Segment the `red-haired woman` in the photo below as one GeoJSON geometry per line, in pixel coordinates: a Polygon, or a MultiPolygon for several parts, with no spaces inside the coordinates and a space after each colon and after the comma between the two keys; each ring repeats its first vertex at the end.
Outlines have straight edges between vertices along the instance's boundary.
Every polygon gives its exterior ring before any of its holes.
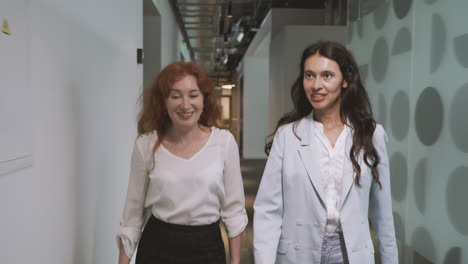
{"type": "Polygon", "coordinates": [[[144,90],[143,103],[138,122],[138,135],[134,147],[131,164],[131,171],[126,202],[118,236],[118,241],[120,250],[119,263],[128,263],[138,245],[136,264],[179,263],[225,263],[225,252],[219,225],[220,217],[226,227],[229,243],[231,263],[240,263],[241,235],[248,222],[246,212],[237,145],[232,134],[219,128],[220,118],[220,111],[212,85],[203,69],[193,63],[178,62],[169,65],[162,70],[152,85],[144,90]]]}

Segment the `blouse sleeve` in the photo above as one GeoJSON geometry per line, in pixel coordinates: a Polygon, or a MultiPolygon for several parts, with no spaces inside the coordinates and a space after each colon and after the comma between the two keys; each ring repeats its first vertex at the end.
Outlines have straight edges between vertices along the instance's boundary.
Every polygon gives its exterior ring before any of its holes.
{"type": "Polygon", "coordinates": [[[145,166],[143,155],[138,143],[138,138],[135,143],[131,160],[131,167],[127,195],[119,232],[117,236],[117,241],[121,240],[125,252],[128,257],[131,258],[135,250],[140,238],[143,226],[146,220],[144,206],[149,181],[148,174],[149,172],[145,166]]]}
{"type": "Polygon", "coordinates": [[[245,202],[242,177],[241,176],[239,154],[237,144],[232,134],[228,132],[224,164],[224,185],[225,195],[221,205],[221,217],[226,229],[228,238],[235,237],[243,232],[248,222],[248,220],[245,208],[245,202]]]}

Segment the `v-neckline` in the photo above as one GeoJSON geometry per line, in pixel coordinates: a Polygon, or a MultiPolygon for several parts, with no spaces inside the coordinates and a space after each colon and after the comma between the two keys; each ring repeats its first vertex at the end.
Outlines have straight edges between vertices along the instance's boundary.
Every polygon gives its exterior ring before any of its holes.
{"type": "Polygon", "coordinates": [[[335,142],[335,144],[332,144],[330,140],[326,135],[324,129],[323,124],[319,122],[314,120],[313,131],[325,147],[330,151],[334,151],[336,146],[336,145],[343,136],[344,138],[344,134],[346,134],[347,124],[344,124],[343,128],[337,138],[335,142]]]}
{"type": "Polygon", "coordinates": [[[213,127],[210,128],[211,132],[211,133],[208,139],[205,143],[201,148],[200,150],[199,150],[189,158],[184,158],[177,155],[173,153],[168,149],[161,143],[160,147],[165,151],[171,156],[178,159],[185,161],[190,161],[196,158],[199,154],[203,152],[204,149],[208,146],[210,142],[212,137],[213,137],[214,131],[213,127]]]}

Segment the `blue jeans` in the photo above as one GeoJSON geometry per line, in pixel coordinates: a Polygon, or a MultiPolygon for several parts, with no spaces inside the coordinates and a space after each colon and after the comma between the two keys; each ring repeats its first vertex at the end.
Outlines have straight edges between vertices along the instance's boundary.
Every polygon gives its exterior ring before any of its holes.
{"type": "Polygon", "coordinates": [[[336,233],[328,233],[324,235],[322,248],[321,255],[321,264],[347,264],[349,263],[345,245],[343,235],[341,231],[336,233]]]}

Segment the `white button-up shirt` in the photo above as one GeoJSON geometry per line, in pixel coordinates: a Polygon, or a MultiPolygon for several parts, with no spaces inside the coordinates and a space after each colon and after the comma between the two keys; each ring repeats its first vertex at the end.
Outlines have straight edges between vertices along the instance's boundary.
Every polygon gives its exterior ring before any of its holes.
{"type": "Polygon", "coordinates": [[[320,170],[324,184],[325,194],[325,200],[327,211],[327,221],[325,231],[327,233],[340,231],[340,207],[343,172],[343,164],[346,153],[345,154],[346,146],[346,140],[350,132],[349,126],[345,125],[343,130],[337,140],[333,148],[324,131],[322,123],[313,120],[313,133],[320,143],[320,170]]]}

